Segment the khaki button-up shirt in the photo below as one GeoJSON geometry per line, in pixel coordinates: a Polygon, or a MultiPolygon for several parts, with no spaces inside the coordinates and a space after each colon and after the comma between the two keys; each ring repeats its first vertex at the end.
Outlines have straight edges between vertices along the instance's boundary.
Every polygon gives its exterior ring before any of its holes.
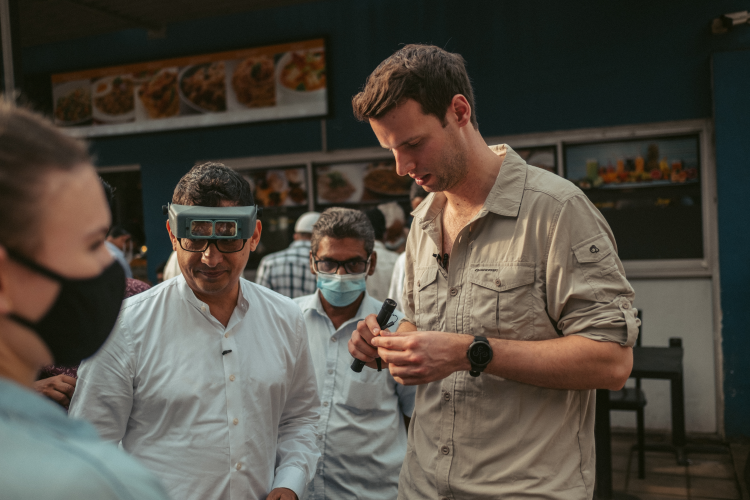
{"type": "MultiPolygon", "coordinates": [[[[491,148],[497,153],[507,152],[499,174],[480,212],[460,231],[454,243],[448,272],[437,264],[435,256],[442,248],[441,221],[446,199],[442,193],[431,194],[413,213],[415,217],[406,251],[406,271],[403,301],[404,317],[421,331],[441,331],[508,339],[534,341],[574,335],[632,346],[636,340],[638,320],[632,307],[634,292],[625,277],[610,228],[600,213],[580,190],[563,178],[526,164],[510,147],[503,145],[491,148]]],[[[475,378],[467,372],[457,372],[444,379],[418,387],[406,457],[400,477],[399,499],[483,499],[511,498],[592,499],[595,473],[594,436],[595,390],[555,390],[528,385],[485,373],[475,378]]]]}

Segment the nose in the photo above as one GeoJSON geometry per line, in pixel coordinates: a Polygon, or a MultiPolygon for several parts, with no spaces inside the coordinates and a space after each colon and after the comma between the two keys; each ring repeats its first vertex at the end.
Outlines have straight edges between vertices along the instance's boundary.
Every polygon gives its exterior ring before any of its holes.
{"type": "Polygon", "coordinates": [[[348,274],[343,264],[340,264],[337,271],[337,274],[342,275],[348,274]]]}
{"type": "Polygon", "coordinates": [[[396,171],[399,176],[403,176],[407,175],[410,171],[414,169],[415,165],[414,161],[412,157],[404,153],[394,149],[393,152],[396,163],[396,171]]]}
{"type": "Polygon", "coordinates": [[[218,249],[215,242],[210,242],[207,248],[202,254],[201,262],[205,264],[210,267],[214,267],[218,265],[223,259],[223,255],[218,249]]]}

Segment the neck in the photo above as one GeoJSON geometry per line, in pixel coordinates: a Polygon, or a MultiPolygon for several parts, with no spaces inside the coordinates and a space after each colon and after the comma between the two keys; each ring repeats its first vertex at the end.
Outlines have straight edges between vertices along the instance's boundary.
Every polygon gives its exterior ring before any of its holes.
{"type": "Polygon", "coordinates": [[[317,292],[324,310],[331,321],[336,331],[341,325],[355,316],[365,296],[365,292],[362,292],[358,298],[353,303],[343,307],[336,307],[332,305],[325,299],[320,291],[317,292]]]}
{"type": "MultiPolygon", "coordinates": [[[[8,343],[8,339],[20,339],[25,345],[24,338],[33,335],[24,328],[14,322],[3,317],[0,317],[0,378],[8,379],[20,385],[31,389],[42,366],[34,366],[17,355],[16,350],[12,348],[8,343]]],[[[35,340],[32,337],[28,340],[35,340]]]]}
{"type": "Polygon", "coordinates": [[[456,212],[467,215],[477,213],[481,208],[495,183],[506,154],[497,155],[489,148],[477,131],[470,139],[467,149],[467,173],[465,177],[449,190],[444,191],[447,201],[456,212]]]}
{"type": "Polygon", "coordinates": [[[226,290],[216,294],[206,294],[193,289],[193,292],[198,299],[206,303],[209,307],[211,315],[226,327],[237,303],[239,295],[239,279],[233,286],[227,287],[226,290]]]}

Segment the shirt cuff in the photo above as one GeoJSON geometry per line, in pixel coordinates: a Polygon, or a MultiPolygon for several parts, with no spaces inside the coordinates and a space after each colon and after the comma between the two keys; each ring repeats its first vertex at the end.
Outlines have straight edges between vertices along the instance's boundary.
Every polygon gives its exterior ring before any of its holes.
{"type": "Polygon", "coordinates": [[[272,487],[272,490],[278,488],[287,488],[293,491],[300,500],[304,493],[307,481],[306,480],[306,475],[303,470],[293,466],[287,466],[277,470],[272,487]]]}

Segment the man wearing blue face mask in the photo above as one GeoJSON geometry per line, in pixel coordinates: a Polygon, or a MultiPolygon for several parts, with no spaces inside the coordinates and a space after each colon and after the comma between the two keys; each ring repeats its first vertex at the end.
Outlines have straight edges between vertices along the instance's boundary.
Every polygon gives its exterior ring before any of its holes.
{"type": "MultiPolygon", "coordinates": [[[[350,369],[352,358],[348,351],[347,343],[360,320],[379,311],[383,303],[367,295],[366,278],[374,273],[378,255],[373,251],[374,233],[371,223],[361,211],[342,208],[332,208],[323,212],[313,228],[311,243],[310,265],[312,273],[316,275],[318,291],[314,294],[294,299],[302,310],[308,333],[311,352],[322,406],[316,434],[321,456],[313,481],[308,484],[304,500],[363,499],[396,499],[399,473],[406,451],[406,429],[414,407],[415,388],[402,386],[395,381],[388,371],[367,370],[358,374],[350,369]]],[[[392,321],[398,322],[404,315],[396,310],[392,321]]]]}

